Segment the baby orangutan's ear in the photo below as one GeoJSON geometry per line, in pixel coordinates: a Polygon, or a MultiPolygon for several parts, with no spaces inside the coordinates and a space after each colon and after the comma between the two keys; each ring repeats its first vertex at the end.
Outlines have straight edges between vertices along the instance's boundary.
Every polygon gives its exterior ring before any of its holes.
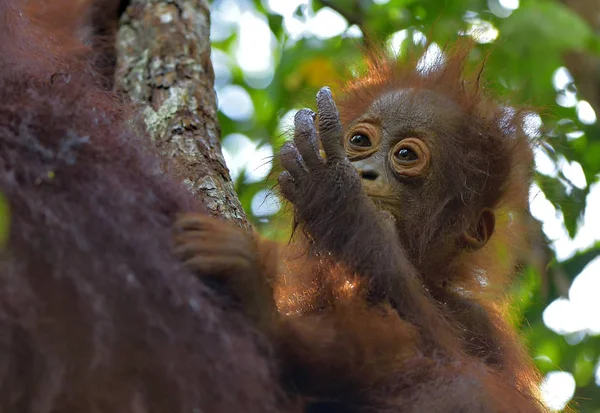
{"type": "Polygon", "coordinates": [[[467,249],[474,251],[478,250],[484,247],[493,234],[495,227],[495,214],[490,208],[484,208],[480,213],[477,223],[471,228],[463,232],[463,238],[466,244],[467,249]]]}

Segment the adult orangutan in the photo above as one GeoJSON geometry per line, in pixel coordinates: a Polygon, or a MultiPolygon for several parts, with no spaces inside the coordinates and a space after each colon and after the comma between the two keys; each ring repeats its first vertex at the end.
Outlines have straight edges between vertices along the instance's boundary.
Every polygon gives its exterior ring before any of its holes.
{"type": "MultiPolygon", "coordinates": [[[[85,23],[89,5],[71,0],[0,1],[0,203],[10,211],[0,219],[10,230],[0,249],[0,412],[46,413],[121,413],[266,412],[299,411],[285,401],[268,343],[243,315],[225,307],[224,300],[182,265],[172,251],[172,226],[177,212],[197,209],[188,193],[170,175],[161,173],[149,138],[135,135],[127,126],[123,101],[107,91],[105,41],[94,36],[102,20],[85,23]]],[[[117,1],[94,2],[94,19],[104,12],[116,20],[117,1]]]]}

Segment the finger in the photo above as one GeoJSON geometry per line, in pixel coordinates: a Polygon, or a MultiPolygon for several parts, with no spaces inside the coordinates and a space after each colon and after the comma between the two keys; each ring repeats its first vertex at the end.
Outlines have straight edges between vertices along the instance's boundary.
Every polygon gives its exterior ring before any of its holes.
{"type": "Polygon", "coordinates": [[[343,129],[339,117],[338,111],[333,99],[330,89],[324,86],[317,94],[318,118],[318,128],[321,141],[328,160],[331,159],[344,159],[346,155],[342,142],[343,136],[343,129]]]}
{"type": "Polygon", "coordinates": [[[240,269],[248,266],[248,262],[244,259],[239,257],[219,256],[214,256],[210,257],[206,256],[201,256],[197,257],[194,257],[188,260],[184,261],[184,265],[198,273],[210,276],[223,276],[236,275],[240,269]]]}
{"type": "Polygon", "coordinates": [[[234,230],[226,231],[210,229],[204,230],[194,230],[188,231],[175,235],[173,239],[175,246],[173,251],[179,256],[219,254],[244,257],[249,260],[252,260],[255,254],[252,242],[240,231],[234,230]]]}
{"type": "Polygon", "coordinates": [[[214,256],[221,255],[228,256],[232,258],[237,258],[244,259],[248,262],[252,261],[254,257],[253,251],[234,246],[237,245],[229,239],[229,243],[217,242],[209,237],[208,238],[191,240],[178,244],[174,249],[174,254],[179,257],[184,257],[188,259],[214,256]]]}
{"type": "Polygon", "coordinates": [[[294,142],[299,152],[308,168],[312,168],[323,163],[323,160],[319,154],[318,139],[314,121],[315,121],[316,114],[308,109],[302,109],[296,113],[294,120],[295,129],[294,134],[294,142]]]}
{"type": "Polygon", "coordinates": [[[179,257],[185,257],[189,258],[207,256],[222,252],[223,248],[216,248],[214,244],[209,243],[206,239],[184,239],[180,238],[176,240],[177,245],[173,250],[174,254],[179,257]]]}
{"type": "Polygon", "coordinates": [[[214,219],[205,215],[196,213],[187,213],[179,216],[174,225],[175,229],[184,231],[189,230],[199,230],[203,228],[207,227],[209,220],[214,219]]]}
{"type": "Polygon", "coordinates": [[[295,196],[297,189],[293,178],[288,171],[283,171],[278,178],[278,182],[280,189],[281,194],[288,200],[292,202],[295,198],[295,196]]]}
{"type": "Polygon", "coordinates": [[[294,144],[290,142],[286,142],[283,146],[280,151],[280,160],[281,164],[285,170],[287,170],[294,179],[295,180],[300,180],[307,174],[308,170],[298,150],[294,144]]]}

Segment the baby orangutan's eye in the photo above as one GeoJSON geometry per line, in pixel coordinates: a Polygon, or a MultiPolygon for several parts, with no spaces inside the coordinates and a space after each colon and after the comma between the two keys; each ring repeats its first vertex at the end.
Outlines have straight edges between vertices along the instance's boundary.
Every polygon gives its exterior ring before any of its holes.
{"type": "Polygon", "coordinates": [[[396,159],[400,162],[402,162],[406,163],[418,160],[418,155],[412,149],[408,148],[401,148],[395,155],[396,159]]]}
{"type": "Polygon", "coordinates": [[[350,142],[352,145],[360,147],[368,147],[372,146],[371,140],[366,135],[362,134],[356,134],[351,137],[350,142]]]}
{"type": "Polygon", "coordinates": [[[426,172],[429,167],[430,159],[430,150],[426,143],[422,140],[417,138],[410,137],[403,139],[393,147],[389,154],[390,162],[396,173],[404,176],[411,177],[419,176],[426,172]]]}
{"type": "Polygon", "coordinates": [[[372,155],[377,152],[380,140],[379,130],[373,125],[366,123],[360,123],[350,128],[344,139],[344,146],[349,159],[354,160],[352,161],[363,159],[372,155]]]}

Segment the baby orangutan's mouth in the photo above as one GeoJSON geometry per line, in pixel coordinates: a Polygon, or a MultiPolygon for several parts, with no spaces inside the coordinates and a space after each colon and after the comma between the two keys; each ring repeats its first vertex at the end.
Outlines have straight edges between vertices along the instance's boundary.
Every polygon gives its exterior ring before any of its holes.
{"type": "MultiPolygon", "coordinates": [[[[401,210],[401,201],[398,197],[389,195],[387,191],[383,191],[371,190],[369,188],[365,188],[366,192],[369,197],[373,202],[376,208],[383,214],[395,222],[397,221],[395,213],[401,210]]],[[[380,190],[383,185],[378,185],[380,190]]]]}

